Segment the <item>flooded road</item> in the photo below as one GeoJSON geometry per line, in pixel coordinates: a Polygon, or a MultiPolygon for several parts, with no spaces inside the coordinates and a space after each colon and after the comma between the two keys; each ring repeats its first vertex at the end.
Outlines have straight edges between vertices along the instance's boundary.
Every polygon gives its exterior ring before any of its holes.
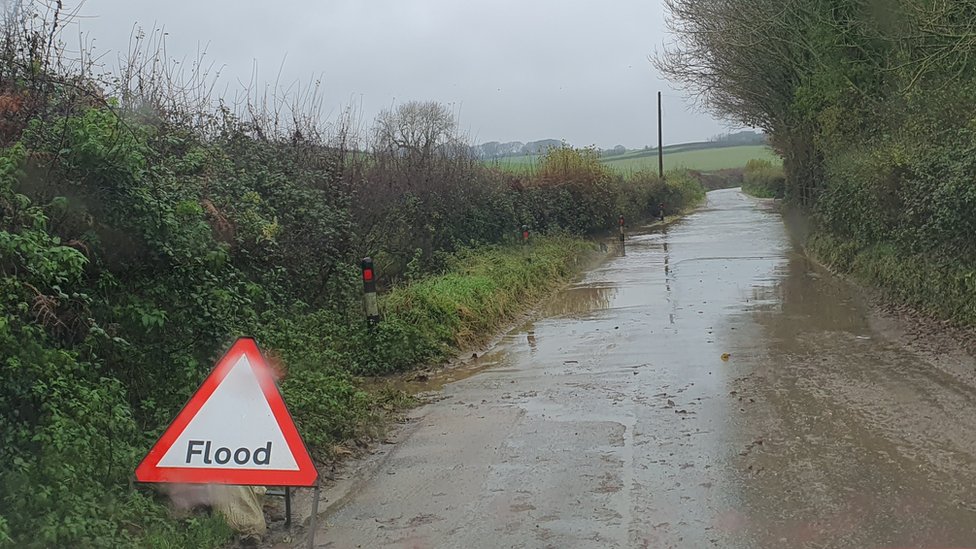
{"type": "Polygon", "coordinates": [[[625,256],[613,258],[555,297],[533,321],[516,329],[480,361],[493,367],[443,388],[445,399],[417,410],[394,443],[382,445],[373,471],[349,496],[333,504],[315,539],[319,547],[595,547],[733,547],[976,547],[976,392],[971,368],[957,368],[913,351],[873,322],[856,289],[810,263],[791,243],[779,214],[767,204],[730,190],[711,192],[706,206],[680,223],[629,239],[625,256]]]}

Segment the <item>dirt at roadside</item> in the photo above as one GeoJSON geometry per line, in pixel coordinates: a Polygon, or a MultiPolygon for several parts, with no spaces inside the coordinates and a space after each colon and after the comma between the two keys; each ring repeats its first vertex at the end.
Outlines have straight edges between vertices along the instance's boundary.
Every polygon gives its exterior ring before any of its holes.
{"type": "MultiPolygon", "coordinates": [[[[976,388],[976,327],[967,327],[923,313],[908,305],[888,298],[879,289],[866,287],[848,275],[835,272],[807,252],[808,257],[818,268],[839,278],[861,291],[861,298],[870,314],[868,320],[871,327],[889,340],[895,341],[907,351],[914,353],[921,359],[932,364],[966,384],[976,388]]],[[[796,222],[795,215],[786,224],[792,238],[799,243],[806,239],[809,228],[796,222]]]]}
{"type": "Polygon", "coordinates": [[[905,349],[914,353],[924,360],[934,365],[963,382],[976,388],[976,327],[964,327],[926,315],[906,305],[893,303],[884,299],[877,291],[871,291],[868,298],[872,312],[870,320],[872,327],[890,339],[899,341],[905,349]]]}

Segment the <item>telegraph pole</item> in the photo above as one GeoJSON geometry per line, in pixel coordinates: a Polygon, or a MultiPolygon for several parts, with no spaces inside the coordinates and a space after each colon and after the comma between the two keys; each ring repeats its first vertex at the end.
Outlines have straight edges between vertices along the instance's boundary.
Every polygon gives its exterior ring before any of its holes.
{"type": "Polygon", "coordinates": [[[658,144],[659,176],[663,181],[664,175],[663,148],[663,133],[662,110],[662,92],[658,91],[658,144]]]}

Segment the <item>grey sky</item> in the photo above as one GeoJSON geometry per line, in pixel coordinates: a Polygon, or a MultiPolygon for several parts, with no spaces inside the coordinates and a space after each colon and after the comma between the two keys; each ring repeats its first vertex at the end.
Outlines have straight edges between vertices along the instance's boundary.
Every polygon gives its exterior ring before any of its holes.
{"type": "Polygon", "coordinates": [[[453,105],[473,141],[526,141],[545,138],[563,139],[575,145],[638,147],[656,142],[655,93],[665,91],[665,143],[702,140],[728,129],[706,114],[691,112],[685,101],[658,76],[647,57],[666,40],[661,0],[578,1],[556,0],[279,0],[271,3],[242,0],[88,0],[82,5],[80,24],[108,63],[127,47],[134,23],[148,29],[163,26],[169,34],[167,43],[170,57],[192,56],[204,45],[209,59],[223,66],[221,79],[233,90],[238,80],[249,81],[256,63],[258,82],[274,81],[284,60],[281,82],[322,78],[326,107],[337,112],[346,104],[361,102],[368,117],[397,100],[435,100],[453,105]]]}

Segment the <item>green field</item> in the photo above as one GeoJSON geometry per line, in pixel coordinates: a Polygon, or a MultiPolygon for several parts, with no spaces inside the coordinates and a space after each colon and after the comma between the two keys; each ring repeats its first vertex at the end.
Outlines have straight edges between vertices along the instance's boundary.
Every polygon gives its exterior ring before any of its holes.
{"type": "MultiPolygon", "coordinates": [[[[670,147],[665,147],[664,161],[666,170],[682,168],[708,172],[724,169],[744,167],[750,159],[765,159],[780,165],[782,160],[767,146],[757,145],[688,150],[679,145],[670,147]]],[[[656,169],[658,164],[656,151],[637,150],[619,156],[604,158],[603,163],[620,173],[630,173],[644,169],[656,169]]],[[[533,155],[525,155],[505,158],[492,163],[502,169],[513,171],[531,171],[541,157],[533,155]]]]}
{"type": "MultiPolygon", "coordinates": [[[[769,147],[761,145],[753,145],[699,150],[672,152],[665,151],[664,160],[665,170],[682,168],[708,172],[718,171],[724,169],[745,167],[746,163],[751,159],[765,159],[777,164],[781,163],[780,159],[769,147]]],[[[656,169],[658,165],[658,159],[656,154],[644,156],[634,156],[618,158],[608,158],[603,162],[620,173],[628,173],[638,171],[642,169],[656,169]]]]}

